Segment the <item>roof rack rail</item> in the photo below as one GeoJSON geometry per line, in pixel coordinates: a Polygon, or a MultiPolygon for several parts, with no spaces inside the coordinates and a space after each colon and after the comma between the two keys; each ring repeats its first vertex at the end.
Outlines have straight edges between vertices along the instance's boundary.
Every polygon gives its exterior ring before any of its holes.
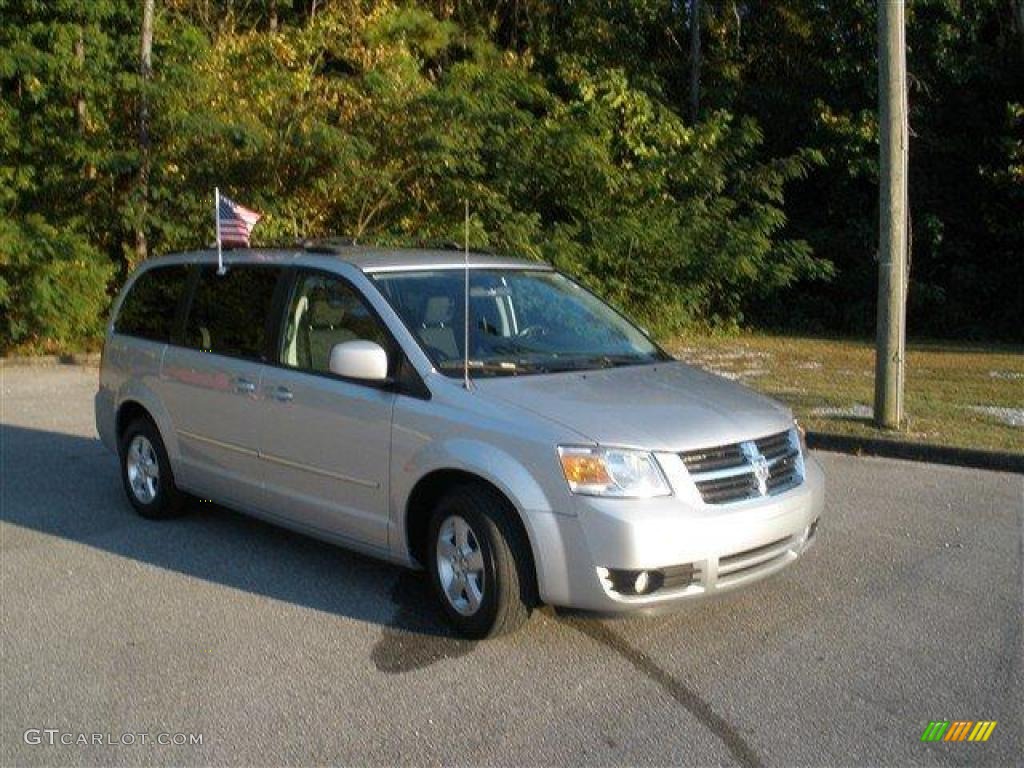
{"type": "Polygon", "coordinates": [[[418,241],[416,247],[429,250],[456,251],[464,251],[464,245],[450,240],[442,240],[438,241],[418,241]]]}
{"type": "MultiPolygon", "coordinates": [[[[463,252],[466,248],[466,244],[448,240],[442,241],[419,241],[414,247],[422,249],[432,250],[453,251],[463,252]]],[[[492,249],[484,247],[471,247],[470,251],[475,254],[482,255],[497,255],[497,252],[492,249]]]]}
{"type": "Polygon", "coordinates": [[[302,240],[302,248],[308,252],[334,254],[342,252],[346,249],[358,245],[356,238],[352,237],[331,236],[324,238],[302,240]]]}
{"type": "MultiPolygon", "coordinates": [[[[340,254],[353,247],[361,245],[355,237],[335,236],[331,236],[323,238],[311,238],[300,241],[300,246],[306,251],[311,253],[332,254],[340,254]]],[[[395,247],[401,249],[436,250],[462,252],[465,248],[464,244],[453,241],[443,240],[421,240],[405,245],[395,247]]],[[[497,255],[494,250],[487,248],[473,247],[472,252],[479,255],[497,255]]]]}

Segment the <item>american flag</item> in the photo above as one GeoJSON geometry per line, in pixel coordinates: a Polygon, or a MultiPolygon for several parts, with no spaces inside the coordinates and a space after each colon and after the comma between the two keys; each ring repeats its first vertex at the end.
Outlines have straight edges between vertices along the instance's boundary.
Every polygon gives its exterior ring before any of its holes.
{"type": "Polygon", "coordinates": [[[218,218],[218,234],[221,245],[249,247],[250,243],[250,235],[256,223],[262,218],[261,214],[237,204],[223,195],[219,195],[218,218]]]}

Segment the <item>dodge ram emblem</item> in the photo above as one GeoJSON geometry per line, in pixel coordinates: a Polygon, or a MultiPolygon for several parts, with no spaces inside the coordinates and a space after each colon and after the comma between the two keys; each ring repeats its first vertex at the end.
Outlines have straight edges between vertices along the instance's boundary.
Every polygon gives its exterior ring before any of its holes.
{"type": "Polygon", "coordinates": [[[762,455],[758,455],[752,458],[752,464],[754,476],[757,482],[759,495],[764,496],[768,494],[768,482],[770,475],[769,465],[767,459],[762,455]]]}

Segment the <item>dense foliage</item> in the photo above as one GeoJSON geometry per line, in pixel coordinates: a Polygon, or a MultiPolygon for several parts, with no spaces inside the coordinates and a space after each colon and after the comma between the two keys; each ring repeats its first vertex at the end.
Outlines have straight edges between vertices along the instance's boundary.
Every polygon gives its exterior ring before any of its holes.
{"type": "MultiPolygon", "coordinates": [[[[210,243],[213,186],[265,214],[255,243],[276,245],[339,232],[366,242],[411,244],[461,240],[464,198],[472,202],[472,245],[550,260],[593,285],[662,334],[693,324],[728,326],[753,322],[852,332],[870,331],[873,321],[877,203],[875,5],[873,0],[767,2],[703,0],[699,18],[703,57],[693,62],[688,46],[693,4],[674,0],[436,0],[415,2],[336,0],[156,0],[152,78],[139,75],[141,0],[0,0],[0,348],[60,349],[94,341],[110,298],[139,257],[210,243]],[[700,107],[689,102],[691,75],[699,79],[700,107]]],[[[912,0],[908,16],[913,143],[912,155],[913,267],[911,332],[919,335],[1020,337],[1024,311],[1024,206],[1022,10],[1018,0],[912,0]]]]}

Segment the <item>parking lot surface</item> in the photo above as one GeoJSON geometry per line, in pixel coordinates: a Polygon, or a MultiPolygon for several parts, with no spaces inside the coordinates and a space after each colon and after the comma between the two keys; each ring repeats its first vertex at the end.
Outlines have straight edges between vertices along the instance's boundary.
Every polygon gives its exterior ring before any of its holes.
{"type": "Polygon", "coordinates": [[[905,462],[820,454],[829,482],[827,511],[816,547],[794,566],[753,588],[664,617],[602,620],[541,609],[516,636],[476,644],[452,638],[434,612],[425,579],[207,504],[177,522],[149,522],[136,517],[122,494],[115,458],[98,443],[91,416],[95,368],[0,368],[0,597],[2,608],[0,765],[232,764],[685,765],[1021,764],[1022,741],[1022,533],[1024,477],[905,462]],[[920,734],[931,720],[998,720],[987,743],[921,743],[920,734]],[[199,734],[202,744],[153,744],[160,734],[199,734]],[[100,744],[61,745],[81,735],[101,734],[100,744]]]}

